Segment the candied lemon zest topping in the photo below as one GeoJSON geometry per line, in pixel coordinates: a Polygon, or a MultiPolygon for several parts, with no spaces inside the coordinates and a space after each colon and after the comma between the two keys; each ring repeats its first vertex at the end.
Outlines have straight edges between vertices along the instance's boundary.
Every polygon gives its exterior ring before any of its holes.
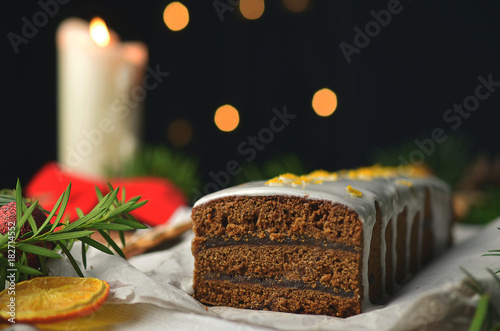
{"type": "Polygon", "coordinates": [[[348,192],[357,197],[361,197],[363,195],[361,191],[358,190],[351,187],[353,186],[349,185],[348,185],[346,189],[348,192]]]}
{"type": "Polygon", "coordinates": [[[412,187],[413,183],[410,181],[399,179],[401,180],[397,180],[396,183],[398,184],[405,185],[409,187],[412,187]]]}
{"type": "MultiPolygon", "coordinates": [[[[372,165],[374,166],[363,167],[357,169],[347,170],[341,170],[337,172],[329,172],[325,170],[317,170],[305,175],[297,175],[290,173],[285,173],[275,177],[267,181],[266,184],[272,186],[277,186],[290,185],[294,187],[300,186],[304,187],[311,184],[316,185],[320,185],[326,182],[337,181],[340,179],[344,178],[369,181],[375,178],[390,178],[399,177],[420,178],[428,176],[430,174],[427,168],[407,165],[393,167],[377,165],[372,165]]],[[[411,186],[412,184],[410,181],[398,180],[399,184],[411,186]]]]}
{"type": "Polygon", "coordinates": [[[273,178],[267,181],[266,184],[275,183],[282,183],[284,182],[280,179],[276,177],[274,178],[273,178]]]}

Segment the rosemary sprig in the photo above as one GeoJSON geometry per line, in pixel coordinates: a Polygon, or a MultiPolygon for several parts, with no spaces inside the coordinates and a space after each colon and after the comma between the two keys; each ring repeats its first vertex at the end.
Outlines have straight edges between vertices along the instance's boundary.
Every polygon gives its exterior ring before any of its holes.
{"type": "Polygon", "coordinates": [[[109,184],[110,192],[105,195],[96,187],[96,192],[99,202],[90,212],[85,215],[81,211],[77,211],[79,218],[71,223],[62,219],[70,197],[71,183],[63,192],[50,212],[43,210],[48,215],[46,220],[38,227],[32,213],[37,208],[42,209],[36,201],[32,202],[23,197],[19,179],[15,190],[0,190],[0,207],[11,202],[16,202],[16,224],[11,232],[0,235],[0,290],[4,290],[6,278],[14,269],[16,282],[36,276],[47,275],[46,258],[62,258],[62,254],[66,255],[78,275],[83,276],[83,272],[70,251],[75,241],[81,241],[82,247],[81,253],[84,269],[87,265],[86,255],[89,245],[107,254],[114,254],[113,249],[119,256],[126,257],[110,235],[110,231],[118,231],[124,245],[124,231],[147,228],[129,213],[143,205],[148,201],[140,201],[141,197],[137,196],[125,201],[125,188],[122,189],[121,199],[117,199],[120,188],[114,188],[109,184]],[[27,254],[33,254],[39,257],[41,265],[39,269],[32,268],[28,264],[27,254]],[[108,246],[94,240],[90,236],[97,230],[107,242],[108,246]],[[21,234],[21,228],[28,221],[31,231],[21,234]],[[44,243],[52,243],[53,249],[48,249],[44,243]],[[17,256],[14,262],[13,255],[17,256]]]}
{"type": "MultiPolygon", "coordinates": [[[[500,316],[499,312],[492,302],[491,299],[491,293],[485,290],[478,280],[468,271],[460,266],[460,270],[465,273],[467,277],[465,283],[469,288],[479,296],[478,304],[477,304],[473,318],[469,327],[469,331],[500,330],[500,323],[498,323],[500,316]]],[[[500,279],[492,270],[488,269],[487,270],[492,276],[496,283],[500,286],[500,279]]]]}
{"type": "MultiPolygon", "coordinates": [[[[482,256],[500,256],[500,249],[495,249],[497,250],[488,250],[488,253],[483,254],[482,256]]],[[[494,273],[500,273],[500,270],[498,270],[494,273]]],[[[499,230],[500,230],[500,227],[496,228],[499,230]]]]}

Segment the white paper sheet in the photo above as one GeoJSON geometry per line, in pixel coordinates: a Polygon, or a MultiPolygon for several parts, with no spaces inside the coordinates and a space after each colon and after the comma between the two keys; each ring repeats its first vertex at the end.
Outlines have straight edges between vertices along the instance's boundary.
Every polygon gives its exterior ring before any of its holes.
{"type": "MultiPolygon", "coordinates": [[[[464,283],[465,275],[458,267],[463,267],[479,279],[485,288],[492,289],[493,298],[500,306],[500,290],[486,269],[500,270],[500,257],[485,257],[481,255],[490,249],[500,249],[500,218],[477,233],[473,230],[460,227],[455,231],[461,241],[440,258],[427,267],[399,291],[387,305],[366,313],[344,319],[332,317],[245,310],[225,307],[207,307],[192,298],[192,280],[194,259],[191,254],[191,232],[185,234],[180,244],[168,250],[136,256],[127,261],[92,249],[88,253],[86,275],[106,280],[111,287],[108,303],[113,304],[130,305],[135,313],[134,318],[116,325],[112,330],[154,330],[177,329],[202,330],[396,330],[460,330],[468,328],[477,298],[464,283]]],[[[75,276],[74,270],[65,259],[49,261],[50,274],[56,275],[75,276]]],[[[79,247],[74,246],[75,257],[80,255],[79,247]]]]}

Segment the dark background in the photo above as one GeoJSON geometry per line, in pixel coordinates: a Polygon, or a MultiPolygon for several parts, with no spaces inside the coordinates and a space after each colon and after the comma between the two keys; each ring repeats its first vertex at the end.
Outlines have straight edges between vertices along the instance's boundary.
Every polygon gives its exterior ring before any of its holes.
{"type": "Polygon", "coordinates": [[[125,40],[138,40],[148,44],[150,64],[170,73],[163,83],[148,94],[145,107],[145,143],[168,144],[165,130],[171,121],[183,117],[193,125],[193,140],[179,150],[200,160],[200,172],[206,182],[209,172],[222,170],[230,159],[244,162],[245,158],[237,150],[238,145],[267,126],[273,114],[272,109],[286,109],[297,116],[253,161],[260,162],[286,152],[295,153],[308,169],[322,168],[333,170],[367,164],[374,151],[396,146],[402,142],[429,138],[433,129],[440,128],[470,140],[475,150],[483,150],[493,154],[499,151],[498,129],[500,90],[494,93],[454,131],[442,118],[445,111],[474,93],[480,75],[500,82],[500,6],[494,1],[401,1],[402,13],[393,16],[390,23],[347,63],[339,47],[342,41],[353,44],[355,26],[362,28],[373,19],[369,11],[386,9],[389,1],[343,1],[311,0],[308,9],[301,13],[292,13],[285,9],[281,1],[267,1],[264,15],[256,21],[245,20],[237,9],[225,12],[222,22],[211,1],[182,0],[190,12],[190,23],[186,29],[175,33],[166,28],[162,17],[164,8],[170,1],[116,1],[72,0],[59,7],[58,13],[15,53],[7,37],[9,31],[20,35],[24,16],[30,20],[41,8],[37,1],[2,1],[0,5],[2,86],[1,90],[3,134],[0,187],[13,187],[17,177],[25,184],[43,164],[56,158],[56,55],[55,34],[60,21],[75,16],[88,20],[98,15],[125,40]],[[313,92],[326,86],[337,93],[339,106],[332,116],[323,119],[314,114],[311,103],[313,92]],[[241,123],[233,133],[223,133],[212,124],[215,108],[228,102],[240,111],[241,123]]]}

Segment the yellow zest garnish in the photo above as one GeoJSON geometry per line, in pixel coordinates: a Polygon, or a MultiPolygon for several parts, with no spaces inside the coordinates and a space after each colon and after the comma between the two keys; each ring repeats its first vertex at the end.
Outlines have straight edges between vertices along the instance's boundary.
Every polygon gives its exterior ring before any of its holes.
{"type": "Polygon", "coordinates": [[[331,173],[328,177],[328,181],[337,181],[339,176],[338,173],[335,172],[331,173]]]}
{"type": "Polygon", "coordinates": [[[266,182],[265,184],[283,184],[283,181],[277,177],[275,177],[271,179],[266,182]]]}
{"type": "Polygon", "coordinates": [[[279,176],[280,177],[288,179],[297,179],[298,177],[297,175],[290,173],[286,173],[279,176]]]}
{"type": "Polygon", "coordinates": [[[404,180],[397,180],[396,183],[398,184],[405,185],[409,187],[412,187],[412,182],[404,180]]]}
{"type": "Polygon", "coordinates": [[[304,182],[305,181],[295,180],[297,181],[293,181],[291,184],[292,187],[297,187],[301,186],[304,187],[310,183],[304,182]]]}
{"type": "Polygon", "coordinates": [[[323,170],[317,170],[312,172],[307,176],[312,177],[328,177],[331,173],[327,171],[323,170]]]}
{"type": "Polygon", "coordinates": [[[348,192],[357,197],[361,197],[363,195],[362,192],[356,189],[352,188],[351,184],[350,186],[349,184],[346,189],[347,189],[348,192]]]}
{"type": "MultiPolygon", "coordinates": [[[[313,184],[321,184],[325,182],[337,181],[340,178],[347,178],[357,180],[369,181],[375,178],[390,178],[399,177],[420,178],[428,176],[431,173],[424,167],[412,166],[408,165],[393,167],[377,165],[366,167],[361,167],[357,169],[349,170],[341,170],[337,172],[328,172],[324,170],[317,170],[305,175],[298,176],[291,173],[286,173],[278,176],[266,182],[269,185],[291,185],[295,186],[313,184]]],[[[410,181],[400,181],[397,183],[410,186],[412,185],[410,181]]],[[[357,196],[355,193],[351,192],[352,194],[357,196]]],[[[362,195],[359,191],[360,196],[362,195]]]]}

